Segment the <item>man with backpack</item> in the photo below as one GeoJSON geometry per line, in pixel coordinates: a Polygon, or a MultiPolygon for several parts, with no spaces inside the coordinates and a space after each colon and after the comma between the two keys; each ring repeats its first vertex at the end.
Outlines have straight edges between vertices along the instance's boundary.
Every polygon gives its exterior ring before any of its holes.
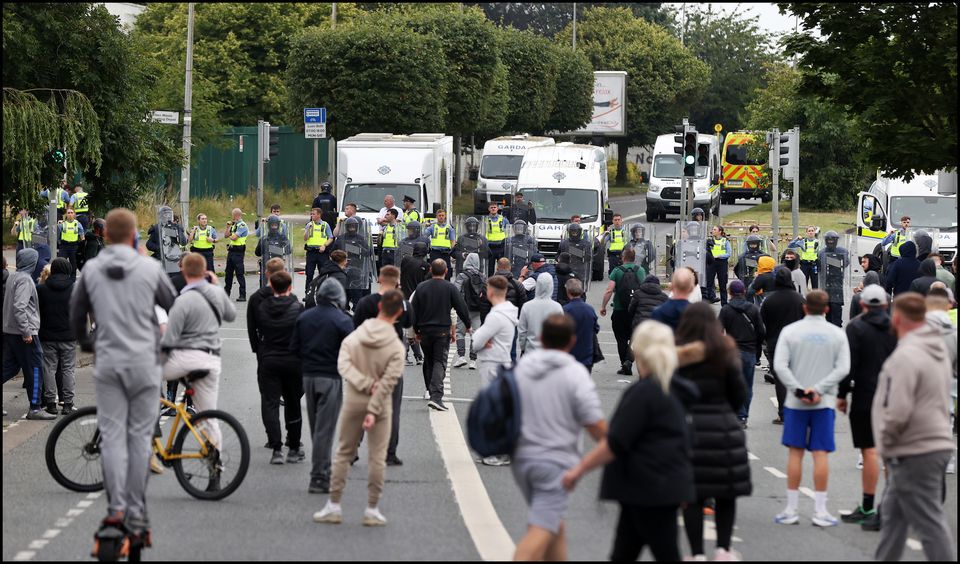
{"type": "MultiPolygon", "coordinates": [[[[469,314],[470,324],[474,329],[479,328],[482,322],[482,315],[484,307],[483,300],[485,289],[485,276],[480,270],[479,254],[470,252],[465,259],[463,271],[455,277],[454,284],[463,298],[469,314]]],[[[467,365],[467,361],[464,357],[465,351],[465,340],[466,326],[462,323],[457,326],[456,340],[458,357],[453,366],[457,368],[467,365]]],[[[477,357],[475,352],[471,350],[470,355],[469,369],[473,370],[477,368],[476,361],[477,357]]]]}
{"type": "Polygon", "coordinates": [[[635,263],[635,249],[626,247],[621,254],[622,264],[613,268],[609,276],[610,282],[603,297],[600,314],[605,317],[607,305],[613,295],[613,311],[611,317],[612,328],[616,339],[621,366],[617,374],[630,376],[632,366],[632,359],[629,342],[632,331],[632,320],[628,310],[634,294],[640,287],[647,274],[643,268],[635,263]]]}

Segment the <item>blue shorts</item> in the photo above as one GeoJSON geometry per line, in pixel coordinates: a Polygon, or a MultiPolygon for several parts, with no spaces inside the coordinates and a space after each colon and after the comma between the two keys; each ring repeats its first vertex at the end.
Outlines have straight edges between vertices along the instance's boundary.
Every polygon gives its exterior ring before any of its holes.
{"type": "Polygon", "coordinates": [[[833,452],[835,448],[834,432],[835,422],[835,413],[833,408],[825,408],[810,410],[803,410],[784,408],[784,420],[782,442],[784,446],[796,448],[803,448],[810,451],[820,451],[833,452]]]}

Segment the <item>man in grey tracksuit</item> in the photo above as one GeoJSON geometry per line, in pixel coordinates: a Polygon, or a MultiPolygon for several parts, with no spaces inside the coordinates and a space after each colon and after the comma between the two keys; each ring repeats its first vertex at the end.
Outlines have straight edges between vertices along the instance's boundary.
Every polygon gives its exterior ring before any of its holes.
{"type": "Polygon", "coordinates": [[[95,351],[94,378],[104,476],[108,502],[108,517],[124,516],[130,528],[147,529],[145,495],[152,438],[159,410],[161,371],[159,352],[160,331],[154,306],[167,310],[172,307],[175,296],[174,290],[160,263],[138,253],[135,248],[136,220],[132,212],[125,209],[114,209],[107,215],[105,236],[108,246],[86,265],[73,293],[71,307],[71,326],[82,348],[95,351]],[[88,316],[96,321],[96,330],[92,337],[88,332],[88,316]]]}
{"type": "MultiPolygon", "coordinates": [[[[474,332],[471,341],[472,350],[477,353],[479,363],[480,387],[484,388],[494,380],[500,366],[511,362],[511,352],[516,331],[518,312],[516,306],[506,299],[508,280],[502,276],[496,275],[487,279],[486,297],[493,306],[481,327],[474,332]]],[[[499,466],[509,463],[509,456],[491,456],[482,460],[485,465],[499,466]]]]}
{"type": "Polygon", "coordinates": [[[26,419],[49,420],[57,417],[41,409],[41,392],[43,373],[43,352],[38,336],[40,321],[38,296],[32,274],[38,260],[38,252],[30,247],[18,251],[16,259],[17,271],[9,277],[6,284],[2,315],[3,337],[3,383],[7,382],[19,372],[23,372],[30,408],[26,419]]]}
{"type": "Polygon", "coordinates": [[[540,336],[544,320],[552,314],[563,314],[563,307],[557,302],[552,299],[553,294],[554,278],[550,276],[538,276],[535,282],[535,296],[533,300],[524,303],[520,313],[518,332],[518,347],[523,354],[541,349],[540,336]]]}

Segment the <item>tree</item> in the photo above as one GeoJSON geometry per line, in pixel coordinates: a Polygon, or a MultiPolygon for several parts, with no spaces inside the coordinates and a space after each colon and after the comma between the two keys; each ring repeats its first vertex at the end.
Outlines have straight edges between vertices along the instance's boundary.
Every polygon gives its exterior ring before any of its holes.
{"type": "Polygon", "coordinates": [[[506,131],[535,133],[544,131],[551,114],[557,95],[556,87],[557,69],[553,48],[550,41],[531,32],[507,28],[499,31],[497,44],[501,54],[501,59],[507,68],[509,103],[505,127],[506,131]]]}
{"type": "MultiPolygon", "coordinates": [[[[873,173],[867,157],[869,149],[862,145],[851,142],[860,126],[858,121],[831,102],[800,94],[802,74],[784,64],[769,64],[767,68],[766,87],[758,90],[756,96],[745,110],[745,125],[747,129],[762,131],[777,127],[783,132],[798,124],[801,129],[800,152],[801,179],[800,205],[807,209],[825,210],[848,209],[854,204],[856,194],[867,187],[873,173]]],[[[780,186],[788,194],[792,194],[792,184],[781,177],[780,186]]],[[[763,142],[754,151],[765,153],[768,149],[763,142]]],[[[770,185],[769,173],[765,173],[761,185],[770,185]]]]}
{"type": "Polygon", "coordinates": [[[555,103],[545,129],[549,131],[563,132],[577,130],[590,122],[593,110],[594,74],[590,61],[582,51],[574,51],[567,45],[553,44],[554,56],[557,66],[557,74],[555,103]]]}
{"type": "MultiPolygon", "coordinates": [[[[502,26],[513,27],[520,30],[528,30],[551,39],[573,20],[574,3],[515,3],[499,2],[497,3],[470,3],[481,8],[489,18],[502,26]]],[[[661,25],[667,24],[671,18],[670,13],[662,8],[662,3],[577,3],[578,19],[584,10],[597,7],[619,7],[629,9],[634,16],[661,25]]]]}
{"type": "Polygon", "coordinates": [[[814,3],[780,3],[781,12],[790,11],[801,19],[804,33],[791,35],[784,42],[786,53],[800,55],[798,66],[803,72],[800,93],[815,95],[846,108],[858,118],[860,129],[843,143],[867,143],[868,158],[891,176],[910,179],[915,172],[932,173],[941,168],[957,168],[957,6],[955,2],[931,3],[836,4],[814,3]],[[815,38],[809,31],[818,28],[820,36],[815,38]]]}
{"type": "MultiPolygon", "coordinates": [[[[690,115],[695,103],[700,99],[710,82],[710,67],[697,59],[663,28],[636,17],[626,8],[595,8],[584,12],[582,21],[577,26],[577,48],[585,53],[595,69],[627,71],[627,136],[609,138],[618,144],[617,184],[626,183],[628,146],[653,144],[657,135],[673,131],[673,126],[685,115],[690,115]]],[[[570,44],[573,26],[567,26],[558,36],[560,44],[570,44]]]]}
{"type": "Polygon", "coordinates": [[[348,26],[337,26],[336,30],[308,29],[293,40],[287,62],[285,85],[288,97],[288,116],[299,113],[301,108],[323,106],[337,109],[328,119],[328,135],[340,139],[365,131],[386,131],[401,133],[444,130],[447,114],[446,101],[447,91],[445,61],[442,44],[436,38],[407,30],[358,22],[348,26]]]}
{"type": "MultiPolygon", "coordinates": [[[[85,95],[97,117],[100,134],[102,166],[85,175],[93,209],[102,210],[121,205],[133,206],[143,189],[152,188],[157,175],[178,167],[182,161],[182,150],[168,139],[162,125],[146,121],[145,116],[150,109],[146,94],[156,79],[135,56],[132,40],[120,30],[117,18],[111,15],[102,4],[7,4],[3,5],[4,23],[3,82],[6,87],[27,90],[57,88],[37,99],[48,102],[60,90],[74,90],[85,95]]],[[[58,113],[65,114],[66,107],[60,107],[58,113]]]]}

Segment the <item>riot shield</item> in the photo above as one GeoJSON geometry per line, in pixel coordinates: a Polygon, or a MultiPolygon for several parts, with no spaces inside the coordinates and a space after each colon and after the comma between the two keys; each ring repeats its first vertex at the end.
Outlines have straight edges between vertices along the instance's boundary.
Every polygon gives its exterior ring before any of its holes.
{"type": "Polygon", "coordinates": [[[822,247],[819,256],[819,288],[828,294],[830,303],[843,304],[847,302],[845,297],[847,288],[851,286],[850,256],[846,249],[839,245],[833,250],[822,247]]]}
{"type": "Polygon", "coordinates": [[[695,271],[702,284],[705,279],[707,246],[706,248],[707,223],[703,221],[678,221],[675,225],[675,268],[688,267],[695,271]]]}
{"type": "Polygon", "coordinates": [[[348,225],[342,229],[339,240],[344,251],[347,255],[347,261],[346,276],[348,289],[370,289],[373,276],[373,253],[371,228],[368,220],[357,218],[357,233],[352,233],[348,225]]]}
{"type": "Polygon", "coordinates": [[[49,231],[46,221],[43,222],[39,221],[34,222],[30,246],[35,249],[39,250],[40,247],[45,246],[49,247],[49,231]]]}
{"type": "Polygon", "coordinates": [[[579,236],[576,231],[571,232],[571,224],[563,231],[563,238],[561,242],[560,251],[569,253],[571,269],[578,279],[584,283],[584,292],[587,292],[592,277],[593,265],[593,253],[596,237],[596,227],[580,225],[579,236]]]}
{"type": "Polygon", "coordinates": [[[537,253],[537,242],[532,232],[535,231],[524,221],[518,221],[508,227],[508,235],[505,245],[505,256],[511,261],[511,271],[515,278],[519,278],[521,270],[530,263],[532,256],[537,253]]]}
{"type": "Polygon", "coordinates": [[[656,248],[656,230],[654,225],[647,226],[640,223],[634,223],[629,228],[628,233],[629,239],[626,243],[624,248],[632,248],[636,254],[635,263],[643,267],[645,272],[649,275],[654,275],[657,263],[656,248]]]}
{"type": "Polygon", "coordinates": [[[274,231],[267,227],[266,234],[258,240],[260,263],[260,287],[267,285],[266,270],[267,262],[274,258],[279,258],[283,259],[287,272],[292,275],[294,271],[292,244],[289,238],[284,231],[281,223],[279,230],[274,231]]]}
{"type": "Polygon", "coordinates": [[[173,209],[165,204],[157,207],[157,218],[156,229],[159,240],[159,254],[162,267],[167,274],[173,274],[180,271],[179,262],[184,253],[180,244],[181,240],[180,234],[182,230],[173,220],[173,209]]]}
{"type": "Polygon", "coordinates": [[[486,223],[472,217],[458,217],[455,226],[458,237],[454,247],[453,257],[455,261],[455,274],[462,274],[464,260],[468,254],[474,253],[478,254],[480,261],[480,272],[487,273],[487,262],[489,258],[489,248],[486,238],[486,223]]]}

